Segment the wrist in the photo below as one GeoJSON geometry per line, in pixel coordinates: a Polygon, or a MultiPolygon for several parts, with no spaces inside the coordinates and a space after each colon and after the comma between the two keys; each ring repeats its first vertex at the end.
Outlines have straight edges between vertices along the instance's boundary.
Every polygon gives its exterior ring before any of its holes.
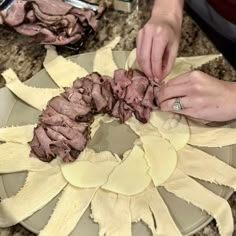
{"type": "Polygon", "coordinates": [[[234,109],[235,119],[236,117],[236,82],[229,82],[230,92],[231,96],[229,98],[230,101],[231,99],[230,103],[232,103],[233,111],[234,109]]]}
{"type": "Polygon", "coordinates": [[[221,104],[221,106],[225,108],[225,120],[229,120],[236,119],[236,86],[236,82],[222,81],[223,84],[225,84],[226,91],[224,95],[222,95],[221,104]]]}
{"type": "Polygon", "coordinates": [[[182,23],[183,14],[183,10],[184,0],[155,0],[152,12],[152,18],[157,18],[164,17],[164,18],[169,20],[169,21],[173,22],[181,27],[182,23]]]}

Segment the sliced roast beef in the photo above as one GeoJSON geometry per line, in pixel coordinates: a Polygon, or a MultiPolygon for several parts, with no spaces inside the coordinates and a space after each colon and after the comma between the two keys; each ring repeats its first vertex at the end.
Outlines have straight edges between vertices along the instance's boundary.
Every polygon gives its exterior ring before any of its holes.
{"type": "Polygon", "coordinates": [[[112,93],[112,90],[110,81],[106,79],[102,86],[101,91],[103,98],[105,98],[107,103],[106,112],[109,113],[111,112],[114,104],[114,100],[115,100],[112,93]]]}
{"type": "Polygon", "coordinates": [[[15,0],[10,8],[7,12],[5,19],[4,17],[4,22],[9,25],[12,26],[17,26],[24,22],[25,16],[25,7],[26,1],[20,0],[15,0]]]}
{"type": "Polygon", "coordinates": [[[108,77],[99,75],[98,73],[92,73],[83,78],[77,79],[73,82],[73,87],[65,89],[64,93],[51,99],[46,108],[42,113],[40,117],[40,123],[34,132],[34,137],[30,144],[32,148],[32,153],[42,160],[46,161],[50,161],[57,156],[60,156],[63,161],[68,162],[74,161],[85,147],[90,137],[90,125],[93,121],[95,115],[102,112],[119,119],[121,123],[126,122],[133,114],[141,123],[146,123],[150,118],[151,111],[158,109],[158,96],[159,88],[157,84],[145,77],[143,73],[136,70],[131,70],[127,71],[120,69],[115,71],[113,81],[108,77]]]}
{"type": "Polygon", "coordinates": [[[95,104],[96,110],[98,112],[99,112],[104,109],[107,105],[107,101],[106,100],[103,96],[102,94],[101,85],[94,83],[93,86],[92,93],[92,97],[95,104]]]}
{"type": "Polygon", "coordinates": [[[66,126],[68,127],[60,126],[51,126],[51,130],[52,129],[57,132],[61,134],[68,139],[72,139],[79,133],[81,133],[77,131],[79,130],[75,130],[70,127],[66,126]]]}
{"type": "Polygon", "coordinates": [[[77,78],[73,83],[73,88],[78,89],[82,87],[83,85],[83,79],[79,78],[77,78]]]}
{"type": "Polygon", "coordinates": [[[10,8],[0,15],[0,24],[6,24],[16,29],[16,31],[27,36],[33,37],[36,42],[47,44],[63,45],[76,42],[83,37],[87,33],[88,29],[92,29],[96,30],[98,25],[98,19],[104,11],[104,8],[99,8],[99,11],[95,12],[90,9],[78,9],[60,0],[21,0],[15,0],[10,8]]]}
{"type": "Polygon", "coordinates": [[[144,77],[138,76],[132,79],[132,83],[128,86],[126,92],[125,101],[129,104],[139,104],[143,99],[145,95],[145,93],[149,84],[148,79],[144,77]]]}
{"type": "Polygon", "coordinates": [[[27,21],[28,20],[32,25],[32,23],[36,23],[37,19],[35,15],[33,10],[29,10],[26,15],[25,20],[27,21]]]}
{"type": "MultiPolygon", "coordinates": [[[[32,141],[29,143],[31,147],[31,156],[35,156],[40,159],[44,159],[46,156],[45,150],[44,149],[41,145],[36,135],[34,135],[32,141]]],[[[49,159],[48,161],[50,161],[49,159]]]]}
{"type": "Polygon", "coordinates": [[[42,26],[33,24],[22,24],[20,25],[15,27],[15,29],[18,33],[23,34],[27,36],[34,36],[39,34],[43,28],[42,26]]]}
{"type": "Polygon", "coordinates": [[[67,143],[68,144],[73,148],[77,150],[82,150],[84,149],[87,142],[86,138],[81,133],[77,133],[77,134],[72,140],[68,140],[67,143]]]}
{"type": "Polygon", "coordinates": [[[73,120],[74,120],[78,117],[80,117],[86,115],[91,111],[90,107],[81,106],[76,104],[77,105],[74,105],[67,100],[61,96],[56,96],[58,97],[55,97],[49,101],[49,105],[59,113],[67,116],[73,120]]]}
{"type": "Polygon", "coordinates": [[[121,103],[119,108],[120,118],[119,116],[121,123],[123,123],[129,119],[132,115],[134,110],[132,110],[134,109],[127,104],[128,103],[122,102],[121,103]]]}
{"type": "Polygon", "coordinates": [[[34,132],[37,137],[37,138],[45,153],[45,159],[48,160],[53,160],[51,159],[55,158],[55,154],[52,151],[50,147],[50,146],[53,142],[52,141],[48,136],[42,126],[38,126],[34,131],[34,132]]]}
{"type": "Polygon", "coordinates": [[[49,138],[50,138],[55,141],[62,141],[66,140],[66,137],[64,136],[60,133],[56,131],[52,128],[54,126],[45,128],[47,134],[49,138]]]}
{"type": "Polygon", "coordinates": [[[150,85],[149,85],[145,93],[145,95],[142,101],[142,105],[146,107],[153,109],[151,110],[155,110],[159,109],[158,105],[154,96],[154,87],[150,85]]]}
{"type": "Polygon", "coordinates": [[[72,6],[68,4],[63,2],[64,1],[52,0],[49,1],[45,0],[27,0],[27,2],[30,2],[36,4],[39,8],[42,13],[53,16],[62,15],[60,16],[67,14],[72,8],[72,6]]]}
{"type": "Polygon", "coordinates": [[[55,114],[57,115],[50,116],[42,115],[40,119],[41,122],[47,125],[52,126],[67,126],[82,133],[84,133],[88,127],[90,125],[87,123],[77,122],[71,119],[64,115],[60,114],[55,114]]]}
{"type": "Polygon", "coordinates": [[[40,6],[35,3],[33,3],[32,6],[34,13],[36,17],[37,18],[42,22],[49,25],[53,25],[55,21],[59,21],[62,20],[62,16],[60,15],[50,15],[43,13],[41,9],[40,10],[40,6]]]}
{"type": "Polygon", "coordinates": [[[104,83],[105,79],[99,74],[97,72],[93,72],[93,73],[86,77],[89,78],[93,83],[97,84],[101,84],[100,85],[104,83]]]}
{"type": "Polygon", "coordinates": [[[120,107],[121,101],[119,100],[117,100],[112,110],[111,115],[116,118],[120,118],[120,107]]]}

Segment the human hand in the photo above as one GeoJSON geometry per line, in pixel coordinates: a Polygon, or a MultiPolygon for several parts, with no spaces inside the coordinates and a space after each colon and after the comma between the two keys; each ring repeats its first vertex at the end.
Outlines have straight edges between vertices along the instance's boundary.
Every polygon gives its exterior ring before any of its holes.
{"type": "Polygon", "coordinates": [[[177,53],[179,44],[181,29],[181,19],[179,23],[173,16],[168,16],[167,12],[160,12],[153,16],[139,32],[137,38],[137,60],[144,72],[148,77],[153,78],[156,82],[160,82],[170,71],[174,63],[177,53]]]}
{"type": "Polygon", "coordinates": [[[208,75],[202,72],[198,71],[192,71],[179,76],[169,81],[160,89],[159,96],[160,108],[164,111],[170,111],[189,116],[194,118],[207,120],[210,121],[226,121],[231,120],[236,118],[236,83],[232,82],[222,81],[208,75]],[[179,111],[175,111],[173,107],[176,97],[180,97],[180,99],[183,109],[179,111]]]}

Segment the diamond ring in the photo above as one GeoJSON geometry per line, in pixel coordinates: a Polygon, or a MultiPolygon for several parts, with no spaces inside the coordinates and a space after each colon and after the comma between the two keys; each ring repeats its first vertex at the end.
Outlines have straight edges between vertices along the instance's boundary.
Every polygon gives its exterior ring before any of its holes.
{"type": "Polygon", "coordinates": [[[173,108],[175,111],[179,111],[183,109],[184,109],[184,108],[181,102],[180,97],[177,97],[175,100],[174,105],[173,103],[173,108]]]}

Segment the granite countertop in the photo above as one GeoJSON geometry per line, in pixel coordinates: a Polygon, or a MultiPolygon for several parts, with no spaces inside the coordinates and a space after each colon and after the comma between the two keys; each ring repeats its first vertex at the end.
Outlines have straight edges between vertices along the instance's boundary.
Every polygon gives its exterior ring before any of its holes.
{"type": "MultiPolygon", "coordinates": [[[[148,20],[153,2],[153,0],[140,1],[139,7],[130,14],[118,12],[113,10],[108,10],[105,15],[99,31],[95,37],[85,45],[85,47],[80,53],[93,51],[104,45],[111,40],[117,35],[121,35],[121,40],[115,50],[132,50],[135,46],[135,39],[138,31],[144,23],[148,20]]],[[[30,78],[42,69],[42,64],[46,52],[44,46],[30,43],[28,39],[19,35],[12,30],[6,27],[0,26],[0,72],[4,68],[10,67],[14,69],[22,81],[24,81],[30,78]]],[[[199,28],[191,19],[187,14],[184,15],[182,35],[178,56],[190,56],[217,53],[216,49],[199,28]]],[[[235,72],[223,58],[221,58],[202,66],[201,70],[222,79],[232,80],[236,80],[235,72]]],[[[4,229],[0,229],[0,236],[32,236],[34,235],[20,225],[17,225],[12,227],[4,229]]],[[[194,236],[201,236],[205,235],[210,236],[215,236],[219,235],[214,221],[194,236]]],[[[236,219],[236,193],[231,196],[229,201],[235,221],[236,219]]],[[[58,52],[64,56],[74,55],[74,52],[59,47],[58,52]]],[[[0,88],[3,84],[3,81],[0,77],[0,88]]]]}

